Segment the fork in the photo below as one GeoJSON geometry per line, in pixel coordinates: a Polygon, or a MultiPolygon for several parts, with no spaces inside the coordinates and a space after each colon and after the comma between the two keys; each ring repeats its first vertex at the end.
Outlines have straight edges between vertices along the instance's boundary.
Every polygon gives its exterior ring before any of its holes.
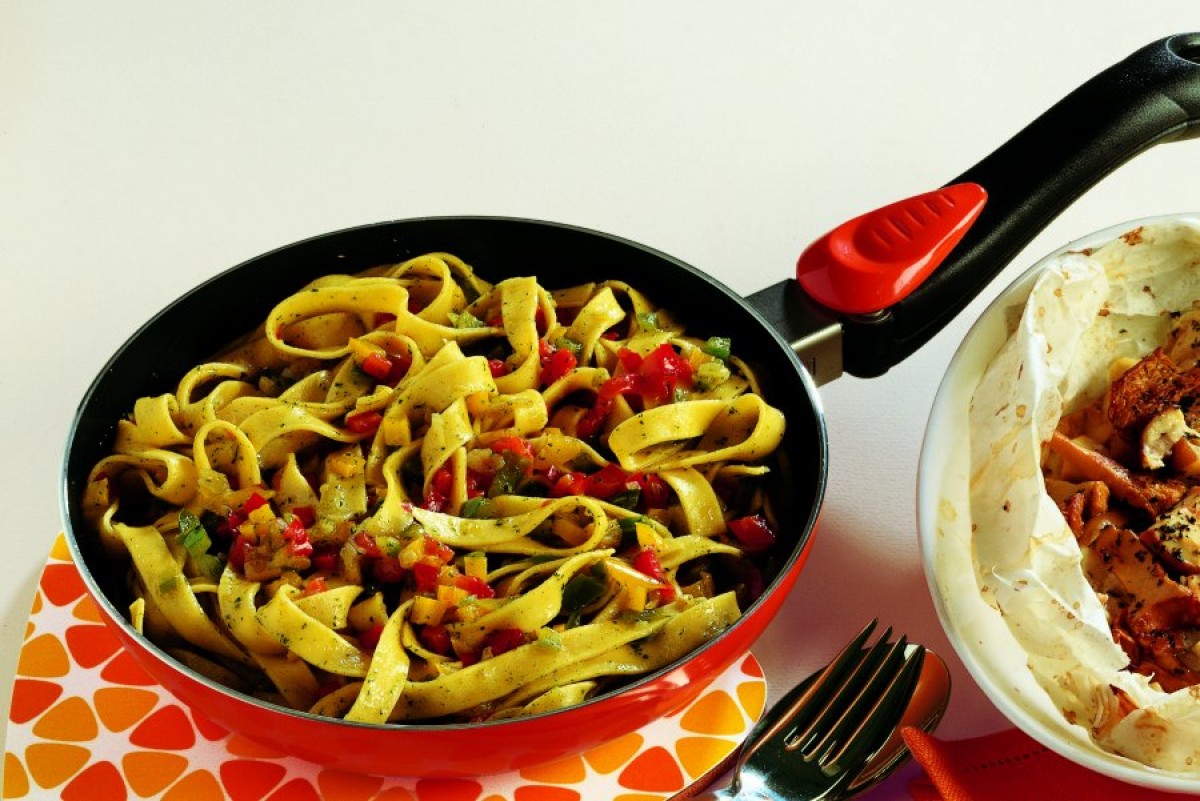
{"type": "Polygon", "coordinates": [[[904,636],[891,643],[892,630],[889,626],[871,647],[864,647],[878,623],[873,620],[809,683],[796,688],[777,703],[752,730],[737,759],[729,788],[693,797],[698,801],[816,801],[848,797],[846,788],[885,742],[898,724],[915,688],[924,658],[924,647],[909,644],[904,636]]]}

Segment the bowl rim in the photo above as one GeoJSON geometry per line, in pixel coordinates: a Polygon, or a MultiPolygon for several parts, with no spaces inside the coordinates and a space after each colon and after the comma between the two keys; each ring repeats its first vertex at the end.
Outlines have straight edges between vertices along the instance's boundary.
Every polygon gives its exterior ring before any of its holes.
{"type": "MultiPolygon", "coordinates": [[[[922,442],[917,470],[917,512],[918,544],[926,579],[937,616],[951,645],[977,686],[1010,723],[1050,750],[1071,761],[1102,774],[1135,785],[1172,792],[1196,792],[1200,787],[1200,773],[1192,775],[1164,770],[1093,747],[1090,751],[1080,747],[1083,741],[1092,742],[1082,727],[1068,723],[1064,716],[1053,727],[1033,713],[1030,700],[1022,700],[1018,693],[1006,693],[993,676],[994,667],[985,644],[964,635],[960,615],[940,589],[938,561],[943,552],[937,524],[947,470],[948,452],[960,447],[961,438],[952,438],[951,430],[959,430],[947,422],[965,407],[990,358],[1004,341],[997,335],[996,322],[1002,321],[1006,310],[1015,305],[1024,306],[1034,283],[1051,261],[1066,253],[1102,246],[1139,227],[1188,219],[1200,219],[1200,213],[1182,212],[1143,217],[1116,224],[1085,235],[1047,253],[1003,289],[974,322],[953,355],[934,398],[922,442]],[[1068,733],[1081,739],[1073,743],[1068,733]]],[[[986,603],[986,613],[999,620],[999,613],[986,603]]]]}

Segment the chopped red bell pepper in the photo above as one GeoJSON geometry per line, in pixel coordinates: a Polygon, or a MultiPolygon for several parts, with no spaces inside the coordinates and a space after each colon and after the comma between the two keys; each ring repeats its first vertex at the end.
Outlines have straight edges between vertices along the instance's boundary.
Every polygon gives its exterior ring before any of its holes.
{"type": "Polygon", "coordinates": [[[421,508],[435,512],[444,512],[449,503],[449,497],[432,487],[426,494],[421,504],[421,508]]]}
{"type": "Polygon", "coordinates": [[[777,538],[766,519],[761,515],[752,515],[728,521],[727,526],[728,530],[738,541],[747,552],[757,552],[765,550],[773,546],[777,538]]]}
{"type": "Polygon", "coordinates": [[[650,397],[660,402],[669,399],[679,385],[691,386],[693,371],[691,364],[684,358],[668,343],[664,343],[646,356],[639,368],[639,374],[643,380],[641,394],[645,397],[650,397]]]}
{"type": "Polygon", "coordinates": [[[348,414],[345,419],[345,424],[348,431],[355,434],[370,434],[377,430],[382,421],[382,415],[377,411],[369,410],[366,411],[348,414]]]}
{"type": "Polygon", "coordinates": [[[558,348],[542,359],[542,364],[539,379],[542,385],[548,386],[567,375],[577,366],[577,357],[567,348],[558,348]]]}
{"type": "Polygon", "coordinates": [[[604,421],[608,416],[617,397],[635,391],[637,387],[636,375],[628,374],[615,376],[605,381],[600,387],[593,405],[577,424],[577,431],[581,437],[587,438],[595,434],[601,427],[604,421]]]}
{"type": "Polygon", "coordinates": [[[374,651],[377,647],[384,629],[384,624],[378,623],[372,626],[358,635],[358,639],[361,646],[367,650],[374,651]]]}
{"type": "Polygon", "coordinates": [[[328,573],[333,573],[337,568],[339,562],[339,558],[337,552],[325,551],[316,552],[311,558],[312,566],[315,570],[328,573]]]}
{"type": "Polygon", "coordinates": [[[583,494],[602,500],[610,498],[638,486],[631,475],[615,463],[609,463],[598,471],[588,476],[584,481],[583,494]]]}
{"type": "Polygon", "coordinates": [[[381,584],[395,584],[404,580],[407,574],[397,558],[385,555],[371,560],[371,574],[374,580],[381,584]]]}
{"type": "Polygon", "coordinates": [[[307,528],[312,527],[316,522],[317,518],[316,509],[312,506],[300,506],[292,508],[291,513],[307,528]]]}
{"type": "Polygon", "coordinates": [[[659,476],[655,474],[642,474],[641,480],[642,496],[642,502],[647,509],[658,509],[667,507],[670,497],[670,489],[668,484],[659,476]]]}
{"type": "Polygon", "coordinates": [[[431,481],[431,486],[438,491],[448,495],[452,489],[454,480],[454,476],[451,467],[447,464],[442,464],[435,473],[431,481]]]}
{"type": "Polygon", "coordinates": [[[524,632],[517,628],[509,627],[495,630],[487,635],[484,640],[485,647],[491,650],[493,656],[497,656],[525,644],[526,638],[524,632]]]}
{"type": "Polygon", "coordinates": [[[427,561],[423,559],[412,566],[411,571],[417,590],[423,592],[431,592],[436,590],[441,566],[433,561],[427,561]]]}
{"type": "Polygon", "coordinates": [[[327,585],[324,576],[313,576],[306,580],[304,584],[303,595],[307,596],[314,595],[327,590],[327,585]]]}
{"type": "Polygon", "coordinates": [[[493,378],[497,378],[506,375],[511,372],[511,368],[506,361],[494,358],[488,360],[488,365],[490,374],[493,378]]]}
{"type": "Polygon", "coordinates": [[[411,365],[411,358],[407,356],[386,354],[373,352],[364,359],[361,365],[363,371],[380,382],[389,385],[395,385],[406,375],[411,365]]]}
{"type": "Polygon", "coordinates": [[[550,487],[550,496],[555,497],[563,497],[571,495],[583,495],[605,500],[634,488],[642,489],[642,474],[630,474],[614,463],[610,463],[591,475],[576,471],[561,474],[550,487]]]}
{"type": "Polygon", "coordinates": [[[637,374],[640,370],[643,360],[641,356],[635,352],[627,348],[622,347],[618,350],[617,357],[619,366],[616,375],[629,374],[637,374]]]}
{"type": "Polygon", "coordinates": [[[549,492],[552,497],[562,497],[584,494],[583,490],[586,474],[580,471],[572,471],[556,476],[552,481],[549,492]]]}
{"type": "Polygon", "coordinates": [[[311,556],[313,552],[313,546],[311,542],[307,540],[307,534],[303,541],[293,541],[288,543],[286,549],[290,556],[304,558],[311,556]]]}
{"type": "Polygon", "coordinates": [[[449,464],[443,464],[434,474],[423,500],[421,507],[430,511],[441,512],[445,510],[448,504],[454,481],[454,477],[449,464]]]}
{"type": "Polygon", "coordinates": [[[666,578],[664,570],[655,552],[651,549],[643,548],[636,553],[632,561],[632,566],[638,571],[649,577],[661,582],[665,582],[666,578]]]}
{"type": "Polygon", "coordinates": [[[449,655],[451,651],[451,640],[448,632],[445,627],[439,624],[430,624],[420,628],[417,635],[422,645],[430,651],[440,655],[449,655]]]}
{"type": "Polygon", "coordinates": [[[467,473],[467,494],[468,498],[473,498],[484,494],[485,488],[489,486],[492,480],[492,476],[485,473],[468,468],[467,473]]]}
{"type": "Polygon", "coordinates": [[[267,504],[267,498],[256,492],[250,495],[242,505],[239,510],[244,516],[248,516],[251,512],[267,504]]]}
{"type": "Polygon", "coordinates": [[[458,588],[464,590],[470,595],[480,598],[491,598],[495,597],[495,592],[491,586],[487,584],[485,580],[476,576],[463,575],[455,576],[454,585],[458,588]]]}
{"type": "Polygon", "coordinates": [[[283,529],[281,535],[285,541],[308,541],[308,534],[305,526],[298,516],[292,516],[283,529]]]}
{"type": "Polygon", "coordinates": [[[229,551],[228,560],[229,564],[239,571],[244,569],[245,562],[249,551],[253,548],[253,544],[242,534],[237,534],[229,551]]]}
{"type": "Polygon", "coordinates": [[[532,447],[529,441],[519,436],[513,435],[500,438],[492,442],[489,447],[494,452],[498,454],[502,454],[506,452],[510,452],[521,458],[532,461],[534,458],[532,447]]]}
{"type": "Polygon", "coordinates": [[[668,603],[674,600],[676,596],[675,588],[669,582],[665,572],[655,552],[649,549],[640,549],[635,555],[632,562],[634,568],[645,575],[659,582],[664,585],[651,591],[652,596],[656,598],[661,603],[668,603]]]}
{"type": "Polygon", "coordinates": [[[670,400],[678,386],[691,386],[693,371],[691,364],[668,343],[664,343],[644,357],[625,348],[618,350],[618,373],[603,383],[599,389],[594,405],[580,421],[577,429],[580,436],[589,437],[598,431],[608,415],[617,396],[631,393],[639,396],[645,401],[660,403],[670,400]]]}
{"type": "Polygon", "coordinates": [[[455,554],[453,548],[428,535],[423,538],[423,548],[424,552],[427,556],[432,557],[442,564],[446,564],[453,560],[455,554]]]}
{"type": "Polygon", "coordinates": [[[380,381],[386,380],[392,369],[392,363],[388,356],[384,354],[376,352],[371,352],[361,363],[361,369],[370,376],[380,381]]]}
{"type": "Polygon", "coordinates": [[[312,555],[314,548],[311,542],[306,528],[298,517],[292,517],[280,534],[285,541],[288,554],[295,557],[307,557],[312,555]]]}
{"type": "Polygon", "coordinates": [[[351,541],[357,551],[364,556],[374,558],[384,556],[375,538],[366,532],[360,531],[353,536],[351,541]]]}

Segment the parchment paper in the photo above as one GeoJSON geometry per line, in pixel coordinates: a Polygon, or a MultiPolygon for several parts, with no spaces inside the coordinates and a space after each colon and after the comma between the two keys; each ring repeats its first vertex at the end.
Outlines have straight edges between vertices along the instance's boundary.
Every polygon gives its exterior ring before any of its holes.
{"type": "Polygon", "coordinates": [[[1120,669],[1129,661],[1112,639],[1103,607],[1081,570],[1079,545],[1043,486],[1040,469],[1041,443],[1048,440],[1061,416],[1104,393],[1111,361],[1122,356],[1140,357],[1162,343],[1172,324],[1168,312],[1189,308],[1200,296],[1200,219],[1185,219],[1142,226],[1089,253],[1069,253],[1053,259],[1036,282],[1012,334],[988,366],[973,396],[969,417],[971,436],[970,492],[974,563],[983,599],[999,610],[1011,634],[1028,655],[1028,668],[1066,719],[1085,729],[1100,748],[1166,770],[1200,775],[1200,687],[1164,693],[1143,677],[1120,669]],[[1133,698],[1139,709],[1117,721],[1115,686],[1133,698]]]}

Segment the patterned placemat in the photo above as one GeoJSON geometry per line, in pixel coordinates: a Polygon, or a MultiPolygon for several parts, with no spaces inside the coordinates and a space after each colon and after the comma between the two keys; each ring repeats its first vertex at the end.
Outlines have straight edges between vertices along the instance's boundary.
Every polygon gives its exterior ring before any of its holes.
{"type": "Polygon", "coordinates": [[[730,756],[763,711],[767,688],[758,662],[748,653],[686,709],[606,745],[557,762],[517,772],[477,779],[409,779],[360,775],[325,768],[271,750],[221,728],[181,704],[149,677],[104,626],[60,535],[47,561],[26,627],[13,690],[0,792],[3,799],[59,797],[68,801],[149,798],[171,801],[321,801],[665,801],[730,756]]]}

